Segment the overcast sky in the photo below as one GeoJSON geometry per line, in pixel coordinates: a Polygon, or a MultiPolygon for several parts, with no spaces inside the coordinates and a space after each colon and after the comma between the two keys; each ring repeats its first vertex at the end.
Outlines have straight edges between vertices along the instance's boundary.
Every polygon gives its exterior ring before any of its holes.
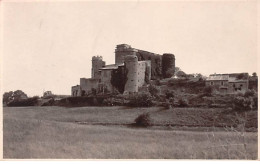
{"type": "Polygon", "coordinates": [[[142,1],[122,2],[92,2],[88,1],[76,2],[59,2],[3,2],[3,41],[4,45],[3,68],[3,91],[7,91],[21,89],[30,96],[37,95],[41,96],[44,90],[50,90],[56,94],[70,94],[72,85],[78,84],[81,77],[89,78],[91,74],[91,56],[96,55],[102,55],[107,64],[115,63],[114,51],[117,44],[127,43],[136,48],[156,53],[173,53],[176,58],[176,66],[180,67],[185,73],[201,73],[205,75],[216,73],[257,72],[257,8],[256,1],[232,2],[168,2],[147,2],[142,1]]]}

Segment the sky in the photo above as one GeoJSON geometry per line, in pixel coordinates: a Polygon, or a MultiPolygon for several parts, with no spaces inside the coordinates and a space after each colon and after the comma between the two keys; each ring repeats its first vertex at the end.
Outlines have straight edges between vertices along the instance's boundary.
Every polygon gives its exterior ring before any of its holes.
{"type": "Polygon", "coordinates": [[[1,22],[3,29],[2,33],[3,41],[3,63],[2,67],[3,77],[3,92],[20,89],[30,96],[38,95],[42,97],[43,91],[49,90],[56,94],[71,94],[71,86],[79,84],[79,78],[91,78],[91,57],[97,55],[101,55],[108,65],[116,62],[114,53],[116,45],[125,43],[135,48],[161,54],[166,53],[174,53],[176,60],[176,66],[187,73],[200,73],[204,75],[215,73],[232,73],[247,72],[251,74],[257,71],[257,1],[182,1],[112,1],[108,2],[102,1],[57,1],[53,2],[47,1],[36,2],[24,1],[4,1],[1,12],[2,16],[1,22]]]}

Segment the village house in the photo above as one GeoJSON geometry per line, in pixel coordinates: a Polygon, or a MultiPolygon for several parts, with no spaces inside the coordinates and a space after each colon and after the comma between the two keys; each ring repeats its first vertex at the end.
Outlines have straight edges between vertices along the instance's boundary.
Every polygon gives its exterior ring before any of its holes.
{"type": "Polygon", "coordinates": [[[214,90],[220,93],[225,94],[234,94],[239,92],[244,93],[248,90],[249,81],[249,77],[248,73],[235,73],[231,74],[211,74],[206,80],[206,86],[210,86],[214,88],[214,90]]]}

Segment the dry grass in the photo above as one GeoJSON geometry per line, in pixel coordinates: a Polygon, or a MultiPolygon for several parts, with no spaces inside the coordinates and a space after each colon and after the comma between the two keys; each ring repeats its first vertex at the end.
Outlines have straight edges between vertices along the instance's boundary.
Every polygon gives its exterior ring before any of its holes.
{"type": "Polygon", "coordinates": [[[176,159],[190,159],[194,158],[199,159],[257,159],[257,133],[241,132],[232,131],[212,132],[179,131],[167,130],[154,130],[142,128],[131,128],[115,126],[80,125],[74,123],[74,121],[95,122],[104,122],[108,123],[115,122],[120,124],[127,123],[132,123],[137,116],[145,111],[156,112],[156,108],[151,108],[142,110],[138,109],[122,109],[119,107],[110,107],[102,108],[98,107],[72,108],[48,107],[30,107],[26,108],[4,108],[4,158],[69,158],[73,159],[77,158],[100,159],[117,159],[121,158],[126,159],[161,159],[165,158],[176,159]]]}

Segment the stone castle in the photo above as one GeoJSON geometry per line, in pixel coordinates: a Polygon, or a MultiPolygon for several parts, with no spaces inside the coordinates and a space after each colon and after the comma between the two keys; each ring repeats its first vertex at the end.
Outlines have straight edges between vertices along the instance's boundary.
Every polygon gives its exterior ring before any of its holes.
{"type": "Polygon", "coordinates": [[[147,86],[151,80],[161,79],[171,77],[175,70],[175,56],[169,53],[165,53],[162,55],[133,48],[129,45],[125,44],[121,44],[116,46],[115,53],[115,64],[106,65],[101,56],[92,56],[92,67],[91,78],[80,78],[80,85],[72,86],[72,91],[71,89],[72,96],[82,96],[91,94],[102,93],[110,93],[119,92],[123,94],[128,94],[137,92],[141,90],[141,88],[147,86]]]}

